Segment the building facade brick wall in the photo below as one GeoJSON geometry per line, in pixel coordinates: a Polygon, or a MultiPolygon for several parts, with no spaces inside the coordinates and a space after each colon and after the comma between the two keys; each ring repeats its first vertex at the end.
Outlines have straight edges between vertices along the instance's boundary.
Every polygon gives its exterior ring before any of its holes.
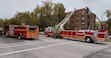
{"type": "Polygon", "coordinates": [[[95,23],[96,15],[94,13],[90,13],[89,9],[87,8],[81,8],[83,9],[75,10],[74,14],[73,14],[68,22],[69,26],[68,29],[74,30],[78,29],[76,30],[83,30],[90,29],[94,30],[95,28],[95,23]]]}

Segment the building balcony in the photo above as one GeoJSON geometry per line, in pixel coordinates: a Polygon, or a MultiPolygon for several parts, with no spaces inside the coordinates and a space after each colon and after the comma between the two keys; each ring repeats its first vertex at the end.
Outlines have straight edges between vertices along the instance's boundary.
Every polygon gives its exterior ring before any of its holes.
{"type": "Polygon", "coordinates": [[[84,25],[86,23],[83,22],[82,24],[84,25]]]}

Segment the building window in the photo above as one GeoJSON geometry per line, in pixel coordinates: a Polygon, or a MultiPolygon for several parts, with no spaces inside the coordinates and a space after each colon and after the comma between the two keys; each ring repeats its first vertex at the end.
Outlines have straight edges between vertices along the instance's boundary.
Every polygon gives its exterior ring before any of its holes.
{"type": "Polygon", "coordinates": [[[88,25],[90,25],[89,22],[88,25]]]}
{"type": "Polygon", "coordinates": [[[71,17],[72,18],[74,18],[73,14],[71,17]]]}
{"type": "Polygon", "coordinates": [[[82,25],[86,24],[84,23],[86,22],[82,21],[82,25]]]}
{"type": "Polygon", "coordinates": [[[75,21],[78,22],[78,20],[75,21]]]}
{"type": "Polygon", "coordinates": [[[76,16],[77,17],[78,17],[77,13],[76,16]]]}
{"type": "Polygon", "coordinates": [[[83,17],[84,17],[83,13],[82,16],[83,17]]]}
{"type": "Polygon", "coordinates": [[[85,29],[83,28],[82,28],[83,30],[85,29]]]}
{"type": "Polygon", "coordinates": [[[82,14],[83,15],[85,15],[85,11],[83,9],[82,14]]]}
{"type": "Polygon", "coordinates": [[[82,17],[82,20],[85,20],[85,17],[82,17]]]}
{"type": "Polygon", "coordinates": [[[90,16],[88,14],[87,18],[90,19],[90,16]]]}

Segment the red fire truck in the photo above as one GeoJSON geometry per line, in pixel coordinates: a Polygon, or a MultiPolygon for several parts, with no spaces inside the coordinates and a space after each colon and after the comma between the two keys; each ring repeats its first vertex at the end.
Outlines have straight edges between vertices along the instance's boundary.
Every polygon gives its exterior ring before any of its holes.
{"type": "Polygon", "coordinates": [[[9,36],[14,37],[18,37],[18,39],[25,38],[27,39],[32,38],[36,39],[39,35],[39,30],[38,26],[34,26],[24,25],[6,25],[8,26],[4,26],[4,32],[3,30],[4,34],[5,37],[9,36]]]}
{"type": "Polygon", "coordinates": [[[108,39],[108,30],[107,32],[108,25],[106,24],[102,24],[100,21],[101,25],[100,23],[101,27],[100,25],[101,28],[98,30],[64,30],[63,26],[64,26],[69,19],[75,11],[73,11],[73,12],[67,15],[59,24],[54,27],[50,27],[46,28],[45,32],[44,32],[47,36],[58,37],[62,37],[60,38],[64,37],[68,37],[69,39],[69,37],[75,39],[73,38],[77,39],[81,39],[86,41],[87,42],[94,42],[103,41],[107,41],[108,39]]]}

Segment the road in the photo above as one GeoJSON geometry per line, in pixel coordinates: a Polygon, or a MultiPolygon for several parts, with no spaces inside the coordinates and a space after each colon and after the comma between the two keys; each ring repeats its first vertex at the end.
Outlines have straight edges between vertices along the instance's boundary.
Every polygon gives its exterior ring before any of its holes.
{"type": "Polygon", "coordinates": [[[83,41],[72,40],[62,39],[56,39],[47,37],[44,35],[40,35],[38,39],[39,40],[19,40],[15,38],[9,38],[11,37],[5,38],[2,36],[0,36],[0,58],[103,58],[101,57],[106,58],[111,58],[111,43],[107,43],[107,42],[97,44],[91,43],[87,43],[83,41]]]}

